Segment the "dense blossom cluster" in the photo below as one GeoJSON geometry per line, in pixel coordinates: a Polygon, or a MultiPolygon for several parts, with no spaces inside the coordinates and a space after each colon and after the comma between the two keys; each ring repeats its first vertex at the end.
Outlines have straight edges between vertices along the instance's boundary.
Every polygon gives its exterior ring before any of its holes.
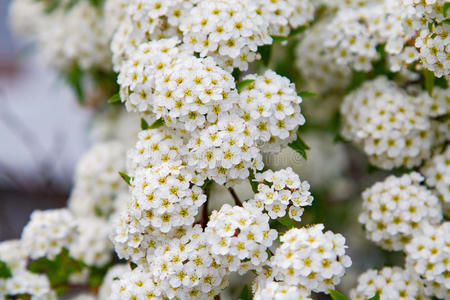
{"type": "Polygon", "coordinates": [[[244,77],[244,80],[255,80],[252,84],[246,87],[239,93],[240,99],[239,106],[242,110],[241,114],[241,118],[256,127],[256,132],[252,133],[252,137],[258,141],[263,152],[278,152],[285,147],[291,142],[296,139],[296,133],[299,127],[305,123],[305,119],[301,112],[300,105],[302,98],[297,95],[294,84],[290,82],[288,78],[283,77],[268,69],[262,76],[249,75],[244,77]]]}
{"type": "Polygon", "coordinates": [[[443,203],[445,209],[449,208],[450,200],[450,147],[447,146],[446,150],[441,154],[437,153],[429,160],[425,164],[421,169],[421,171],[425,177],[427,185],[434,188],[438,196],[443,203]]]}
{"type": "Polygon", "coordinates": [[[126,185],[117,173],[125,170],[125,162],[126,152],[124,147],[120,141],[108,141],[95,144],[90,150],[83,155],[78,164],[75,172],[74,185],[68,204],[70,210],[77,216],[83,217],[86,216],[101,216],[106,217],[113,211],[113,207],[114,200],[120,192],[126,191],[126,185]]]}
{"type": "Polygon", "coordinates": [[[99,218],[91,217],[86,217],[82,218],[77,218],[76,222],[77,222],[78,235],[70,246],[69,248],[69,252],[72,257],[84,262],[86,265],[101,267],[111,261],[112,257],[112,245],[109,239],[110,230],[107,221],[99,218]]]}
{"type": "Polygon", "coordinates": [[[314,292],[326,292],[331,288],[339,283],[346,270],[344,269],[351,265],[351,258],[345,254],[346,245],[344,237],[339,234],[335,234],[331,231],[323,232],[324,227],[321,223],[313,226],[299,229],[295,228],[290,230],[283,235],[280,239],[282,243],[277,249],[269,264],[273,269],[273,275],[276,280],[285,282],[291,285],[300,285],[314,292]]]}
{"type": "Polygon", "coordinates": [[[369,298],[377,292],[379,293],[381,299],[391,300],[402,299],[422,299],[426,298],[420,280],[416,278],[414,273],[408,270],[403,269],[399,267],[385,267],[379,271],[371,269],[365,272],[358,277],[358,284],[350,293],[351,299],[360,300],[364,300],[369,298]]]}
{"type": "Polygon", "coordinates": [[[137,268],[119,276],[120,280],[113,282],[111,299],[127,299],[134,296],[138,299],[145,297],[149,299],[162,297],[171,299],[175,297],[178,299],[210,299],[221,291],[227,284],[227,273],[226,266],[217,262],[210,250],[207,239],[207,234],[203,232],[201,227],[197,225],[191,229],[179,239],[174,239],[161,243],[155,250],[153,255],[147,257],[147,264],[142,265],[137,268]],[[142,285],[137,283],[142,281],[142,285]]]}
{"type": "Polygon", "coordinates": [[[256,300],[275,300],[279,299],[288,300],[311,300],[310,295],[310,291],[300,286],[289,285],[285,283],[281,282],[273,281],[267,281],[264,286],[260,287],[255,291],[254,298],[256,300]]]}
{"type": "Polygon", "coordinates": [[[439,298],[446,299],[450,296],[450,281],[449,277],[450,271],[450,266],[449,262],[450,254],[450,237],[448,233],[450,232],[450,222],[445,222],[440,225],[431,225],[427,223],[423,224],[420,229],[416,232],[411,241],[406,247],[406,266],[415,272],[423,281],[425,289],[425,293],[430,296],[434,296],[439,298]]]}
{"type": "Polygon", "coordinates": [[[444,75],[448,77],[450,68],[449,49],[449,39],[448,34],[450,27],[445,21],[444,8],[445,0],[426,1],[406,0],[402,0],[403,8],[406,13],[402,20],[406,32],[417,37],[414,46],[419,49],[419,55],[424,67],[432,71],[436,76],[440,77],[444,75]]]}
{"type": "Polygon", "coordinates": [[[269,226],[269,217],[263,214],[255,207],[247,204],[243,207],[236,206],[232,207],[225,203],[219,211],[213,211],[206,228],[207,240],[211,247],[211,251],[213,255],[221,264],[225,264],[229,270],[234,271],[238,270],[243,273],[250,269],[253,269],[265,263],[268,258],[267,249],[271,246],[277,235],[276,231],[269,226]]]}
{"type": "Polygon", "coordinates": [[[20,240],[11,240],[0,243],[0,261],[6,264],[11,272],[11,277],[7,278],[0,278],[0,299],[6,299],[6,297],[14,297],[24,295],[29,295],[31,300],[56,300],[56,294],[50,287],[48,279],[45,275],[36,274],[29,272],[26,268],[29,253],[28,252],[29,249],[25,248],[20,240]]]}
{"type": "Polygon", "coordinates": [[[53,8],[46,7],[44,1],[28,0],[19,0],[13,2],[11,10],[11,17],[13,26],[19,33],[30,36],[36,40],[40,48],[42,55],[49,65],[61,70],[68,70],[75,64],[86,70],[93,67],[105,70],[111,69],[110,51],[109,48],[110,37],[105,28],[105,19],[100,9],[92,5],[90,1],[77,1],[68,10],[69,1],[58,1],[53,8]]]}
{"type": "MultiPolygon", "coordinates": [[[[449,298],[449,224],[443,220],[440,201],[449,204],[449,177],[450,103],[448,95],[449,73],[449,27],[443,0],[319,0],[152,0],[56,1],[14,0],[11,9],[13,27],[36,39],[45,58],[78,88],[91,84],[105,97],[119,90],[110,100],[112,104],[93,127],[95,144],[78,162],[68,208],[33,212],[20,240],[0,243],[0,262],[9,278],[0,278],[0,297],[54,300],[62,285],[93,285],[104,271],[103,283],[91,288],[97,295],[81,292],[68,299],[217,299],[236,277],[251,271],[256,275],[253,286],[254,300],[311,299],[313,293],[329,293],[341,280],[351,263],[344,236],[326,230],[323,224],[300,226],[300,221],[312,220],[317,213],[304,214],[305,207],[313,205],[309,184],[293,171],[290,163],[264,164],[288,146],[306,158],[307,145],[301,140],[305,130],[327,133],[328,138],[341,126],[342,136],[364,150],[373,166],[388,170],[401,167],[420,171],[391,176],[364,191],[360,218],[369,239],[387,250],[403,250],[406,255],[405,267],[386,267],[378,271],[371,269],[361,275],[351,293],[352,299],[368,299],[378,292],[382,299],[423,299],[429,297],[449,298]],[[31,273],[30,262],[51,260],[63,257],[81,268],[60,285],[54,276],[31,273]],[[327,116],[305,127],[304,99],[315,93],[297,91],[294,82],[319,93],[309,104],[314,114],[327,116]],[[234,201],[234,205],[211,194],[222,189],[234,201]],[[245,200],[234,188],[244,183],[249,187],[245,200]],[[292,62],[274,53],[288,44],[285,54],[292,62]],[[113,251],[128,264],[115,264],[113,251]]],[[[325,135],[316,135],[321,141],[310,144],[318,179],[313,183],[315,198],[346,198],[350,193],[331,188],[336,178],[349,182],[344,173],[352,173],[351,185],[363,182],[357,154],[348,159],[343,149],[327,145],[325,135]]],[[[350,215],[345,204],[333,211],[337,216],[350,215]]],[[[104,109],[100,103],[93,102],[98,110],[104,109]]]]}
{"type": "Polygon", "coordinates": [[[410,168],[421,164],[422,160],[429,157],[431,148],[434,142],[434,136],[431,130],[430,113],[431,108],[435,102],[425,93],[415,96],[408,94],[394,83],[382,76],[374,80],[366,82],[359,88],[346,96],[341,107],[341,113],[343,117],[342,135],[346,138],[361,146],[368,155],[371,163],[380,168],[387,169],[403,166],[410,168]]]}
{"type": "Polygon", "coordinates": [[[280,217],[284,217],[287,211],[291,219],[298,221],[300,221],[304,210],[303,206],[308,206],[312,204],[313,198],[309,190],[309,184],[305,181],[302,182],[297,174],[293,172],[291,168],[287,168],[274,172],[270,170],[256,175],[256,181],[259,182],[258,187],[258,193],[255,194],[254,199],[249,202],[253,203],[259,209],[268,214],[271,219],[276,219],[280,217]]]}
{"type": "Polygon", "coordinates": [[[413,172],[400,177],[390,176],[386,178],[383,182],[378,182],[374,185],[363,192],[363,210],[358,220],[364,225],[370,239],[384,248],[392,250],[400,250],[413,238],[415,231],[422,222],[429,222],[435,224],[439,222],[442,216],[441,207],[436,196],[431,193],[425,186],[420,185],[424,178],[418,173],[413,172]]]}
{"type": "Polygon", "coordinates": [[[37,210],[31,214],[30,221],[23,230],[22,236],[21,238],[23,247],[29,252],[29,256],[33,259],[44,257],[52,258],[59,254],[64,247],[68,249],[78,234],[76,219],[68,209],[54,209],[52,210],[41,211],[37,210]]]}

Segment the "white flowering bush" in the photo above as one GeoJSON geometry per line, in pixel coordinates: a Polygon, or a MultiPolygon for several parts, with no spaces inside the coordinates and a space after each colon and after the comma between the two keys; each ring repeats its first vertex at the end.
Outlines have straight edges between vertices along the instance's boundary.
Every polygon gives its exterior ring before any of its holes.
{"type": "Polygon", "coordinates": [[[20,239],[0,242],[0,299],[115,299],[119,300],[170,299],[251,299],[260,300],[333,298],[346,299],[339,289],[354,299],[446,299],[450,297],[448,222],[450,178],[449,18],[450,3],[442,0],[357,0],[353,1],[266,0],[12,0],[9,19],[15,31],[34,40],[48,65],[57,70],[73,89],[81,105],[93,108],[92,147],[79,159],[66,208],[33,211],[20,239]],[[359,229],[361,224],[368,240],[359,229]]]}

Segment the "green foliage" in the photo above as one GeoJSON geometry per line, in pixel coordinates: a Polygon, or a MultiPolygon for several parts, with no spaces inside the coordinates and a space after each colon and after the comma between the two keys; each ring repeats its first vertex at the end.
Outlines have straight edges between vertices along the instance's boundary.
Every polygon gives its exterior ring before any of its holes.
{"type": "Polygon", "coordinates": [[[348,300],[342,293],[336,290],[329,290],[330,295],[333,300],[348,300]]]}
{"type": "Polygon", "coordinates": [[[131,184],[131,177],[125,173],[120,171],[118,172],[122,179],[129,185],[131,184]]]}
{"type": "Polygon", "coordinates": [[[315,97],[317,96],[317,94],[312,92],[306,91],[301,91],[303,92],[299,92],[298,95],[299,96],[302,98],[306,98],[315,97]]]}
{"type": "Polygon", "coordinates": [[[432,96],[435,83],[435,79],[434,74],[432,71],[425,69],[424,68],[424,72],[425,88],[429,95],[432,96]]]}
{"type": "Polygon", "coordinates": [[[252,295],[248,286],[249,285],[245,285],[239,297],[239,300],[250,300],[252,299],[252,295]]]}
{"type": "Polygon", "coordinates": [[[284,42],[288,40],[288,37],[280,36],[276,35],[272,35],[273,44],[280,43],[284,42]]]}
{"type": "Polygon", "coordinates": [[[89,286],[92,288],[97,288],[101,285],[106,274],[108,270],[113,264],[114,263],[109,263],[104,266],[100,267],[90,267],[90,271],[88,281],[89,286]]]}
{"type": "Polygon", "coordinates": [[[258,192],[258,182],[255,181],[255,175],[253,171],[254,170],[250,170],[249,181],[250,184],[253,192],[256,193],[258,192]]]}
{"type": "Polygon", "coordinates": [[[372,297],[367,300],[380,300],[380,297],[379,292],[375,292],[377,293],[372,297]]]}
{"type": "Polygon", "coordinates": [[[297,139],[289,144],[287,145],[301,155],[306,161],[307,157],[306,151],[310,149],[308,145],[302,140],[299,134],[299,132],[297,132],[297,139]]]}
{"type": "Polygon", "coordinates": [[[244,88],[249,86],[253,84],[256,81],[253,79],[246,79],[241,81],[236,84],[236,88],[239,92],[240,91],[244,88]]]}
{"type": "Polygon", "coordinates": [[[162,126],[165,122],[163,118],[158,119],[155,121],[150,125],[148,123],[145,119],[141,118],[141,129],[143,130],[152,129],[156,129],[162,126]]]}
{"type": "Polygon", "coordinates": [[[115,104],[113,103],[117,103],[121,101],[121,98],[119,94],[117,93],[113,95],[108,101],[108,103],[115,104]]]}
{"type": "Polygon", "coordinates": [[[68,280],[71,275],[75,273],[81,272],[83,267],[83,263],[74,259],[69,256],[68,250],[64,248],[54,259],[49,259],[45,257],[32,261],[28,266],[29,270],[34,273],[45,273],[49,280],[51,286],[59,295],[66,291],[68,287],[68,280]]]}
{"type": "Polygon", "coordinates": [[[286,214],[286,215],[280,218],[276,219],[279,223],[286,227],[288,230],[292,228],[297,227],[297,222],[296,222],[290,218],[288,214],[286,214]]]}
{"type": "Polygon", "coordinates": [[[10,269],[7,264],[3,261],[0,260],[0,278],[8,278],[12,277],[12,274],[10,269]]]}
{"type": "Polygon", "coordinates": [[[130,267],[133,271],[136,267],[137,269],[137,264],[135,264],[135,263],[130,261],[129,264],[130,267]]]}
{"type": "Polygon", "coordinates": [[[259,52],[261,56],[261,60],[264,65],[265,66],[267,67],[269,65],[270,61],[272,46],[270,45],[264,45],[259,47],[258,48],[258,54],[259,52]]]}
{"type": "Polygon", "coordinates": [[[140,123],[141,121],[141,125],[140,125],[142,130],[146,130],[149,129],[150,126],[149,125],[147,121],[143,118],[141,118],[140,123]]]}
{"type": "Polygon", "coordinates": [[[448,10],[450,9],[450,2],[445,2],[447,3],[444,3],[443,9],[443,13],[444,17],[447,17],[448,10]]]}
{"type": "Polygon", "coordinates": [[[162,126],[165,122],[163,118],[161,118],[157,120],[152,123],[149,127],[149,129],[156,129],[162,126]]]}
{"type": "Polygon", "coordinates": [[[82,80],[84,73],[83,71],[78,64],[73,64],[72,66],[65,75],[65,80],[68,85],[69,85],[74,92],[76,96],[79,103],[82,104],[84,103],[84,91],[82,85],[82,80]]]}

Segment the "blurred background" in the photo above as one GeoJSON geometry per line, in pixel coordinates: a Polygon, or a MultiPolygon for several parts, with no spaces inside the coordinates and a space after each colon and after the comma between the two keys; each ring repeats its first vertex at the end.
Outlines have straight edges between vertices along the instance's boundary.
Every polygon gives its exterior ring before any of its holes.
{"type": "Polygon", "coordinates": [[[65,206],[71,187],[73,170],[77,160],[88,146],[89,111],[78,106],[73,94],[56,72],[45,66],[31,42],[21,39],[12,32],[8,23],[8,8],[11,0],[1,0],[0,5],[0,241],[19,237],[23,226],[27,223],[31,211],[38,208],[42,209],[65,206]]]}

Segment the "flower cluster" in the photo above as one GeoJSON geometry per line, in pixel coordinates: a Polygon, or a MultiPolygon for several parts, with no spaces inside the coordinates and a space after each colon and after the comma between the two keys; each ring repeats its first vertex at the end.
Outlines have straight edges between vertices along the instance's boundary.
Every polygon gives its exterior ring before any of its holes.
{"type": "Polygon", "coordinates": [[[272,40],[269,34],[269,25],[267,19],[262,15],[258,14],[258,10],[257,1],[253,2],[238,0],[233,0],[227,1],[219,0],[207,1],[203,0],[198,3],[189,13],[188,17],[182,20],[180,28],[183,33],[183,40],[185,45],[197,53],[202,57],[209,56],[216,58],[219,64],[226,69],[231,70],[236,67],[242,70],[247,70],[248,64],[258,58],[257,47],[266,44],[270,44],[272,40]]]}
{"type": "Polygon", "coordinates": [[[296,139],[296,133],[299,127],[305,123],[305,119],[301,112],[300,105],[302,98],[297,95],[294,84],[288,79],[277,74],[271,70],[267,70],[262,76],[248,75],[243,80],[255,80],[252,84],[246,87],[239,93],[240,99],[239,106],[242,110],[241,114],[241,118],[256,127],[254,139],[259,140],[260,147],[266,152],[278,152],[285,147],[291,142],[296,139]]]}
{"type": "Polygon", "coordinates": [[[32,300],[57,300],[56,293],[50,288],[50,284],[48,278],[44,275],[32,273],[26,270],[22,270],[19,272],[15,273],[13,277],[6,279],[7,280],[0,279],[0,296],[4,299],[8,299],[4,296],[13,297],[22,297],[20,296],[28,297],[32,300]]]}
{"type": "Polygon", "coordinates": [[[78,234],[69,248],[70,256],[81,261],[90,266],[102,267],[110,261],[112,257],[112,245],[109,239],[110,228],[109,230],[107,221],[99,218],[91,217],[76,218],[78,234]]]}
{"type": "Polygon", "coordinates": [[[306,84],[306,88],[313,91],[320,92],[321,94],[334,89],[342,89],[350,83],[351,75],[351,70],[349,66],[338,64],[335,57],[328,51],[323,51],[323,38],[322,36],[325,31],[328,24],[327,20],[320,22],[307,30],[304,35],[304,37],[296,48],[296,64],[297,68],[304,78],[307,78],[306,84]]]}
{"type": "Polygon", "coordinates": [[[203,232],[201,227],[197,225],[191,229],[180,239],[174,239],[161,243],[155,250],[154,255],[148,257],[148,263],[141,265],[137,268],[124,274],[119,275],[120,280],[113,282],[112,289],[111,299],[119,299],[128,298],[135,296],[137,300],[145,297],[151,299],[159,297],[173,299],[210,299],[227,286],[226,265],[219,264],[212,256],[207,239],[207,234],[203,232]]]}
{"type": "Polygon", "coordinates": [[[269,217],[261,212],[253,206],[247,203],[242,207],[236,206],[232,207],[227,204],[223,205],[220,211],[213,211],[206,228],[207,240],[211,248],[212,255],[218,262],[227,266],[230,271],[238,271],[243,273],[250,269],[253,269],[266,263],[268,258],[267,249],[271,246],[277,235],[276,231],[269,228],[269,217]]]}
{"type": "Polygon", "coordinates": [[[267,281],[265,285],[256,289],[253,299],[258,300],[313,300],[310,297],[310,293],[307,289],[300,286],[289,285],[285,283],[281,282],[273,281],[267,281]]]}
{"type": "Polygon", "coordinates": [[[410,241],[415,231],[422,222],[430,222],[434,224],[439,222],[442,216],[441,207],[437,198],[424,186],[420,185],[424,178],[418,173],[414,172],[400,177],[390,176],[386,178],[383,182],[379,182],[364,191],[362,195],[363,199],[363,210],[358,220],[364,225],[368,235],[368,238],[386,249],[395,250],[403,249],[405,245],[410,241]]]}
{"type": "Polygon", "coordinates": [[[28,224],[24,227],[21,238],[22,246],[26,249],[32,259],[43,257],[53,258],[61,252],[63,248],[69,248],[69,247],[78,235],[76,220],[72,214],[68,209],[54,209],[44,211],[36,210],[32,213],[28,224]]]}
{"type": "Polygon", "coordinates": [[[282,243],[277,249],[270,261],[270,265],[273,269],[272,275],[275,280],[284,282],[290,285],[296,286],[299,285],[315,292],[326,292],[331,288],[339,283],[347,268],[351,265],[351,258],[345,254],[346,245],[344,237],[339,234],[335,234],[331,231],[323,232],[324,227],[321,223],[313,226],[299,229],[296,228],[288,230],[280,239],[282,243]]]}
{"type": "Polygon", "coordinates": [[[434,296],[438,298],[447,299],[450,295],[450,282],[449,278],[450,268],[449,260],[450,254],[450,237],[448,233],[450,232],[450,222],[445,222],[440,225],[433,226],[428,223],[424,223],[418,231],[417,230],[411,241],[405,248],[406,256],[406,266],[422,278],[425,289],[425,293],[430,296],[434,296]]]}
{"type": "Polygon", "coordinates": [[[410,168],[419,165],[423,159],[428,158],[434,139],[431,129],[431,124],[427,112],[432,105],[431,98],[424,93],[415,97],[408,94],[394,83],[382,76],[374,80],[366,82],[359,88],[346,96],[341,107],[341,112],[343,119],[342,133],[345,138],[352,141],[361,146],[368,155],[371,163],[380,168],[387,169],[403,166],[410,168]]]}
{"type": "Polygon", "coordinates": [[[249,202],[253,203],[259,209],[268,214],[271,219],[275,219],[285,216],[287,210],[290,218],[299,222],[304,210],[303,206],[308,206],[312,204],[313,198],[309,190],[309,185],[307,181],[302,182],[297,174],[293,172],[291,168],[287,168],[275,172],[271,170],[261,173],[256,174],[256,181],[259,182],[258,187],[258,193],[255,194],[254,199],[249,202]]]}
{"type": "Polygon", "coordinates": [[[444,0],[425,1],[409,0],[402,0],[403,9],[406,13],[402,18],[404,30],[412,36],[416,36],[414,46],[419,49],[419,55],[423,66],[431,71],[438,77],[446,76],[450,75],[449,42],[448,34],[450,27],[445,21],[444,11],[444,0]]]}
{"type": "Polygon", "coordinates": [[[29,0],[16,0],[12,2],[11,13],[12,24],[18,32],[24,35],[29,36],[36,40],[42,54],[48,64],[58,69],[66,71],[76,64],[85,70],[96,67],[103,70],[107,70],[111,68],[111,56],[109,48],[110,39],[105,26],[105,20],[100,9],[92,5],[90,1],[76,1],[68,10],[69,1],[58,1],[53,8],[46,7],[43,1],[29,0]]]}
{"type": "Polygon", "coordinates": [[[124,146],[118,141],[109,141],[96,144],[87,152],[83,155],[78,164],[75,172],[74,185],[68,204],[70,210],[77,216],[102,216],[106,217],[113,211],[113,203],[118,194],[126,190],[126,185],[117,173],[125,170],[126,152],[124,146]]]}
{"type": "Polygon", "coordinates": [[[414,273],[409,270],[406,270],[399,267],[385,267],[379,271],[371,269],[365,272],[358,277],[358,285],[350,293],[351,299],[360,300],[364,300],[373,296],[377,291],[380,296],[380,299],[392,300],[401,299],[421,299],[426,298],[420,280],[416,279],[414,273]]]}
{"type": "Polygon", "coordinates": [[[265,20],[268,20],[269,26],[269,32],[271,35],[288,36],[292,29],[296,29],[309,23],[314,19],[314,8],[313,1],[303,0],[281,0],[277,1],[269,0],[257,0],[258,4],[258,8],[257,12],[261,14],[265,20]]]}
{"type": "Polygon", "coordinates": [[[425,177],[427,185],[434,188],[438,196],[443,203],[445,208],[449,207],[450,199],[450,147],[447,147],[445,151],[441,154],[437,153],[429,160],[425,164],[421,169],[421,171],[425,177]]]}
{"type": "Polygon", "coordinates": [[[10,240],[0,243],[0,261],[6,264],[6,265],[12,273],[10,278],[0,278],[0,299],[6,299],[12,297],[24,295],[29,295],[31,300],[56,300],[56,294],[50,287],[48,278],[44,275],[35,274],[28,271],[26,268],[28,256],[28,252],[20,240],[10,240]]]}

